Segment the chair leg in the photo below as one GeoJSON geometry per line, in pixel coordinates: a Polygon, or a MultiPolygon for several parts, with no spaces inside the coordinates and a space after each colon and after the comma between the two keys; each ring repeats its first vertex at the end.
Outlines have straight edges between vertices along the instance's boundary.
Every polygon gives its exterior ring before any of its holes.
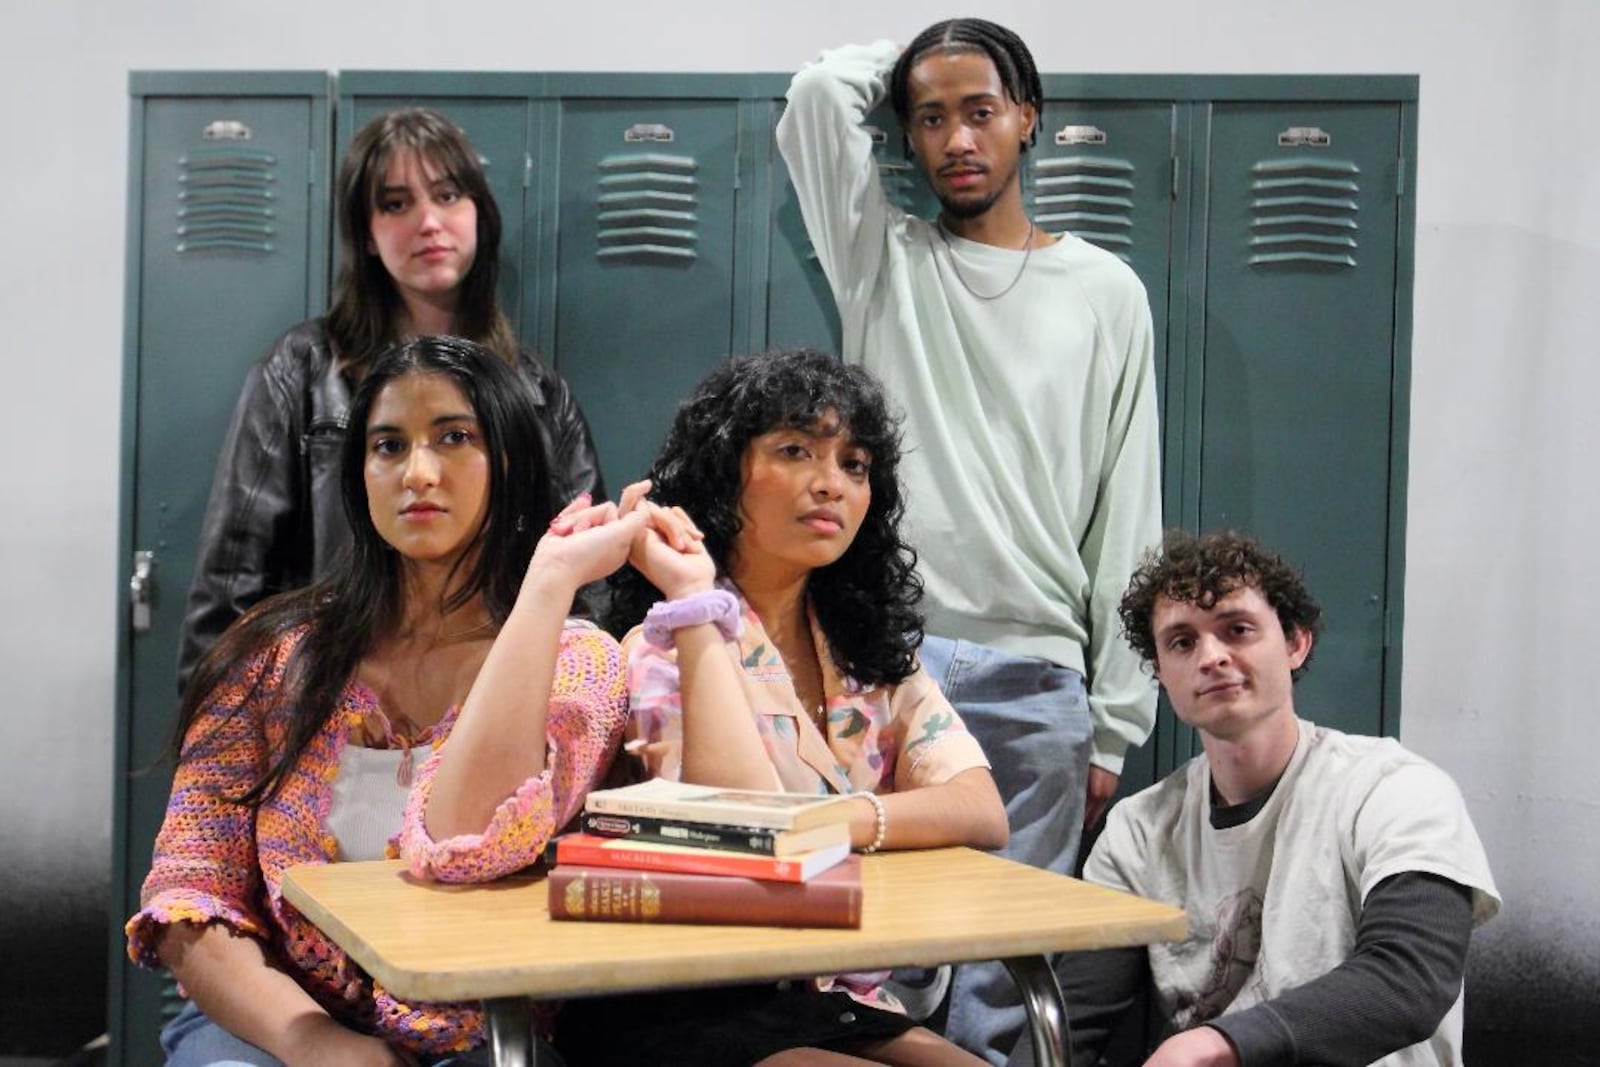
{"type": "Polygon", "coordinates": [[[537,1047],[533,1032],[534,1018],[531,1002],[525,997],[484,1000],[490,1049],[496,1067],[536,1067],[537,1047]]]}
{"type": "Polygon", "coordinates": [[[1063,997],[1056,977],[1046,958],[1042,956],[1020,956],[1001,960],[1021,991],[1028,1017],[1035,1064],[1039,1067],[1071,1067],[1070,1033],[1063,997]]]}

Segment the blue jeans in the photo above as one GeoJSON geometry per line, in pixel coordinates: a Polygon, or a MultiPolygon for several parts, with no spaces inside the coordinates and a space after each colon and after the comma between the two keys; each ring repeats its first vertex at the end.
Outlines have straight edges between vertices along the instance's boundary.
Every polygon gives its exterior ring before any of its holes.
{"type": "MultiPolygon", "coordinates": [[[[160,1043],[167,1057],[165,1067],[284,1067],[275,1057],[233,1034],[208,1018],[191,1002],[186,1003],[180,1013],[162,1029],[160,1043]]],[[[422,1062],[432,1067],[488,1067],[492,1063],[487,1045],[482,1045],[467,1053],[432,1059],[423,1056],[422,1062]]],[[[539,1065],[558,1065],[563,1062],[540,1040],[537,1053],[539,1065]]]]}
{"type": "MultiPolygon", "coordinates": [[[[969,642],[929,636],[921,647],[921,662],[984,749],[1008,814],[1010,839],[999,855],[1067,875],[1073,872],[1082,832],[1092,738],[1092,723],[1083,675],[1072,669],[969,642]]],[[[1000,962],[962,964],[954,969],[945,1034],[952,1041],[997,1065],[1003,1065],[1026,1026],[1026,1013],[1014,983],[1000,962]]]]}

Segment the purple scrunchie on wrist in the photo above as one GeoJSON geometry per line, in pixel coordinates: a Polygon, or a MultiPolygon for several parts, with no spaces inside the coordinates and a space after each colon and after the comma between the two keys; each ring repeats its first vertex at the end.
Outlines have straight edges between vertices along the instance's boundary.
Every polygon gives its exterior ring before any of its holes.
{"type": "Polygon", "coordinates": [[[680,628],[707,623],[714,623],[726,641],[738,636],[743,626],[738,597],[725,589],[711,589],[675,600],[662,600],[652,606],[642,623],[642,635],[646,642],[663,650],[675,645],[674,631],[680,628]]]}

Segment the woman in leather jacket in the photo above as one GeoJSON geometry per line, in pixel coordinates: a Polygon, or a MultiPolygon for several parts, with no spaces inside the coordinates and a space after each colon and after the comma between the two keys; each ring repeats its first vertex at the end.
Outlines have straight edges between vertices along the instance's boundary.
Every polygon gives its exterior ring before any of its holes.
{"type": "Polygon", "coordinates": [[[532,389],[549,460],[552,498],[558,508],[583,491],[599,501],[606,495],[587,422],[564,381],[518,342],[498,302],[500,215],[477,155],[462,132],[445,116],[427,109],[401,109],[375,118],[356,133],[341,166],[336,191],[342,263],[332,306],[326,315],[294,326],[278,339],[246,378],[219,458],[201,532],[180,641],[179,685],[186,685],[196,663],[235,618],[268,594],[304,586],[327,575],[334,558],[350,544],[350,527],[339,498],[338,458],[352,393],[372,359],[393,342],[430,334],[454,334],[474,340],[516,367],[532,389]]]}

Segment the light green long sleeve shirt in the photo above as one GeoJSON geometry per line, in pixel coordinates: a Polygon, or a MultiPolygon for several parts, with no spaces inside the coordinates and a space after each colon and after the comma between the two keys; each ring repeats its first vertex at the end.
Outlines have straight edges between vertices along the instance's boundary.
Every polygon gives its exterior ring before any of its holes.
{"type": "Polygon", "coordinates": [[[882,42],[833,50],[795,76],[777,133],[811,239],[840,307],[844,358],[871,368],[906,414],[904,473],[908,538],[919,553],[930,633],[962,638],[1081,670],[1087,677],[1094,728],[1092,763],[1119,774],[1127,747],[1144,742],[1154,724],[1155,686],[1121,633],[1116,607],[1143,552],[1161,537],[1159,457],[1151,317],[1143,285],[1121,259],[1070,235],[1027,254],[950,237],[889,203],[881,187],[863,117],[882,96],[898,47],[882,42]]]}

